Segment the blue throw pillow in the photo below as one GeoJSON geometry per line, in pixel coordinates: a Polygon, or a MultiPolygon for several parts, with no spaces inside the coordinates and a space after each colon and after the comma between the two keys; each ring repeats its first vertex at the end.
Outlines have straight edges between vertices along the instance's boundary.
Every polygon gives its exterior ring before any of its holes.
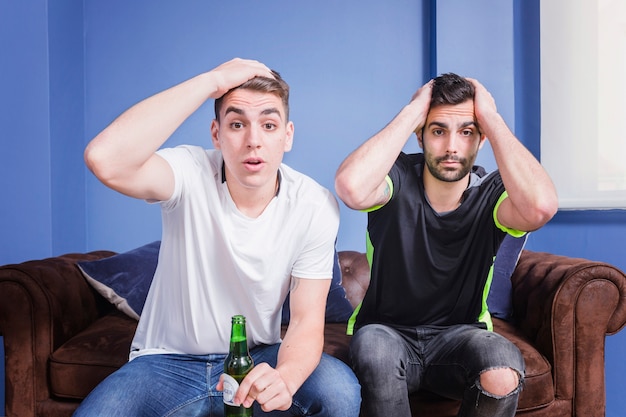
{"type": "MultiPolygon", "coordinates": [[[[325,321],[329,323],[336,323],[347,322],[353,311],[352,307],[346,296],[345,288],[342,285],[342,275],[337,252],[335,251],[334,259],[333,274],[330,288],[327,300],[325,316],[325,321]]],[[[290,319],[290,313],[289,294],[284,303],[282,313],[282,324],[288,324],[290,319]]]]}
{"type": "MultiPolygon", "coordinates": [[[[130,251],[94,261],[86,261],[78,262],[78,266],[89,283],[106,299],[127,315],[138,320],[143,308],[157,265],[160,246],[160,241],[156,241],[130,251]]],[[[327,300],[326,313],[326,321],[331,322],[345,322],[351,316],[352,308],[341,285],[341,271],[338,261],[338,256],[335,251],[335,259],[332,282],[327,300]]],[[[283,305],[282,316],[283,323],[289,323],[289,296],[283,305]]]]}
{"type": "Polygon", "coordinates": [[[511,277],[516,266],[529,234],[527,233],[521,237],[517,238],[507,234],[497,252],[493,267],[493,273],[491,285],[487,300],[489,311],[492,316],[505,320],[511,320],[513,315],[511,277]]]}
{"type": "Polygon", "coordinates": [[[78,266],[87,280],[96,290],[100,294],[118,309],[133,318],[138,320],[143,308],[157,265],[160,246],[160,241],[156,241],[130,251],[94,261],[86,261],[78,262],[78,266]]]}

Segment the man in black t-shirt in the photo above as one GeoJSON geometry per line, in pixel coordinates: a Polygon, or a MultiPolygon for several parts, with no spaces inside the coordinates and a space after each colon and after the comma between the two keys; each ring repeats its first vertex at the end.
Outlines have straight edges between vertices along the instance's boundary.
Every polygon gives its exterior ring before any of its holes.
{"type": "Polygon", "coordinates": [[[493,332],[486,300],[490,283],[490,271],[497,249],[507,233],[517,237],[543,226],[557,211],[557,196],[551,180],[536,159],[514,136],[498,112],[492,96],[478,81],[446,73],[422,86],[409,102],[388,125],[353,152],[340,166],[336,176],[336,192],[348,207],[368,212],[367,253],[371,268],[371,282],[363,301],[350,321],[355,331],[351,346],[353,366],[362,386],[363,406],[370,416],[410,416],[408,393],[423,389],[448,397],[462,400],[460,416],[514,416],[524,374],[524,362],[520,352],[511,342],[493,332]],[[499,170],[488,174],[482,168],[474,166],[477,154],[487,138],[490,142],[499,170]],[[424,153],[408,155],[401,151],[413,131],[424,153]]]}

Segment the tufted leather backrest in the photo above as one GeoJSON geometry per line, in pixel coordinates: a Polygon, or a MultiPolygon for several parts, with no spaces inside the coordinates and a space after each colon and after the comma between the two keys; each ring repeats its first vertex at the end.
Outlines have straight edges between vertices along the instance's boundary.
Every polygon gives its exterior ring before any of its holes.
{"type": "Polygon", "coordinates": [[[363,299],[366,291],[369,285],[370,268],[365,253],[354,251],[339,251],[338,253],[342,274],[342,285],[346,291],[346,296],[353,308],[359,305],[363,299]]]}

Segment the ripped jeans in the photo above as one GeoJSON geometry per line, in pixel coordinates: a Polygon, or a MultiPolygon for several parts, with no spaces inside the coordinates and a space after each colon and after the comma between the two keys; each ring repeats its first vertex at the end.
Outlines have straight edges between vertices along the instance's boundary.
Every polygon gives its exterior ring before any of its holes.
{"type": "Polygon", "coordinates": [[[520,351],[514,344],[498,334],[470,325],[458,325],[447,327],[392,328],[384,325],[372,324],[358,329],[352,339],[350,353],[353,366],[362,388],[362,404],[369,417],[381,416],[410,417],[411,413],[407,393],[426,390],[447,398],[462,400],[458,417],[514,416],[523,381],[525,365],[520,351]],[[483,372],[498,368],[509,368],[515,370],[519,377],[519,384],[512,392],[503,396],[493,395],[480,387],[480,376],[483,372]]]}

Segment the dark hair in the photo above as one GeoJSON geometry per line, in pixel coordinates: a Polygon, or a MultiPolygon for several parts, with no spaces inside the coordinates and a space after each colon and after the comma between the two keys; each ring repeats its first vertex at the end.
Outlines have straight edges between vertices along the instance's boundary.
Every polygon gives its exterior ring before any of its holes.
{"type": "Polygon", "coordinates": [[[430,108],[442,105],[454,105],[463,103],[474,98],[475,90],[473,84],[465,78],[453,73],[447,73],[439,76],[434,79],[430,108]]]}
{"type": "Polygon", "coordinates": [[[218,122],[220,118],[220,112],[223,101],[232,91],[239,89],[247,89],[255,91],[274,94],[280,98],[284,106],[286,121],[289,120],[289,85],[283,80],[278,72],[272,70],[273,78],[258,76],[249,80],[237,87],[233,88],[227,92],[221,97],[215,100],[214,106],[215,118],[218,122]]]}

